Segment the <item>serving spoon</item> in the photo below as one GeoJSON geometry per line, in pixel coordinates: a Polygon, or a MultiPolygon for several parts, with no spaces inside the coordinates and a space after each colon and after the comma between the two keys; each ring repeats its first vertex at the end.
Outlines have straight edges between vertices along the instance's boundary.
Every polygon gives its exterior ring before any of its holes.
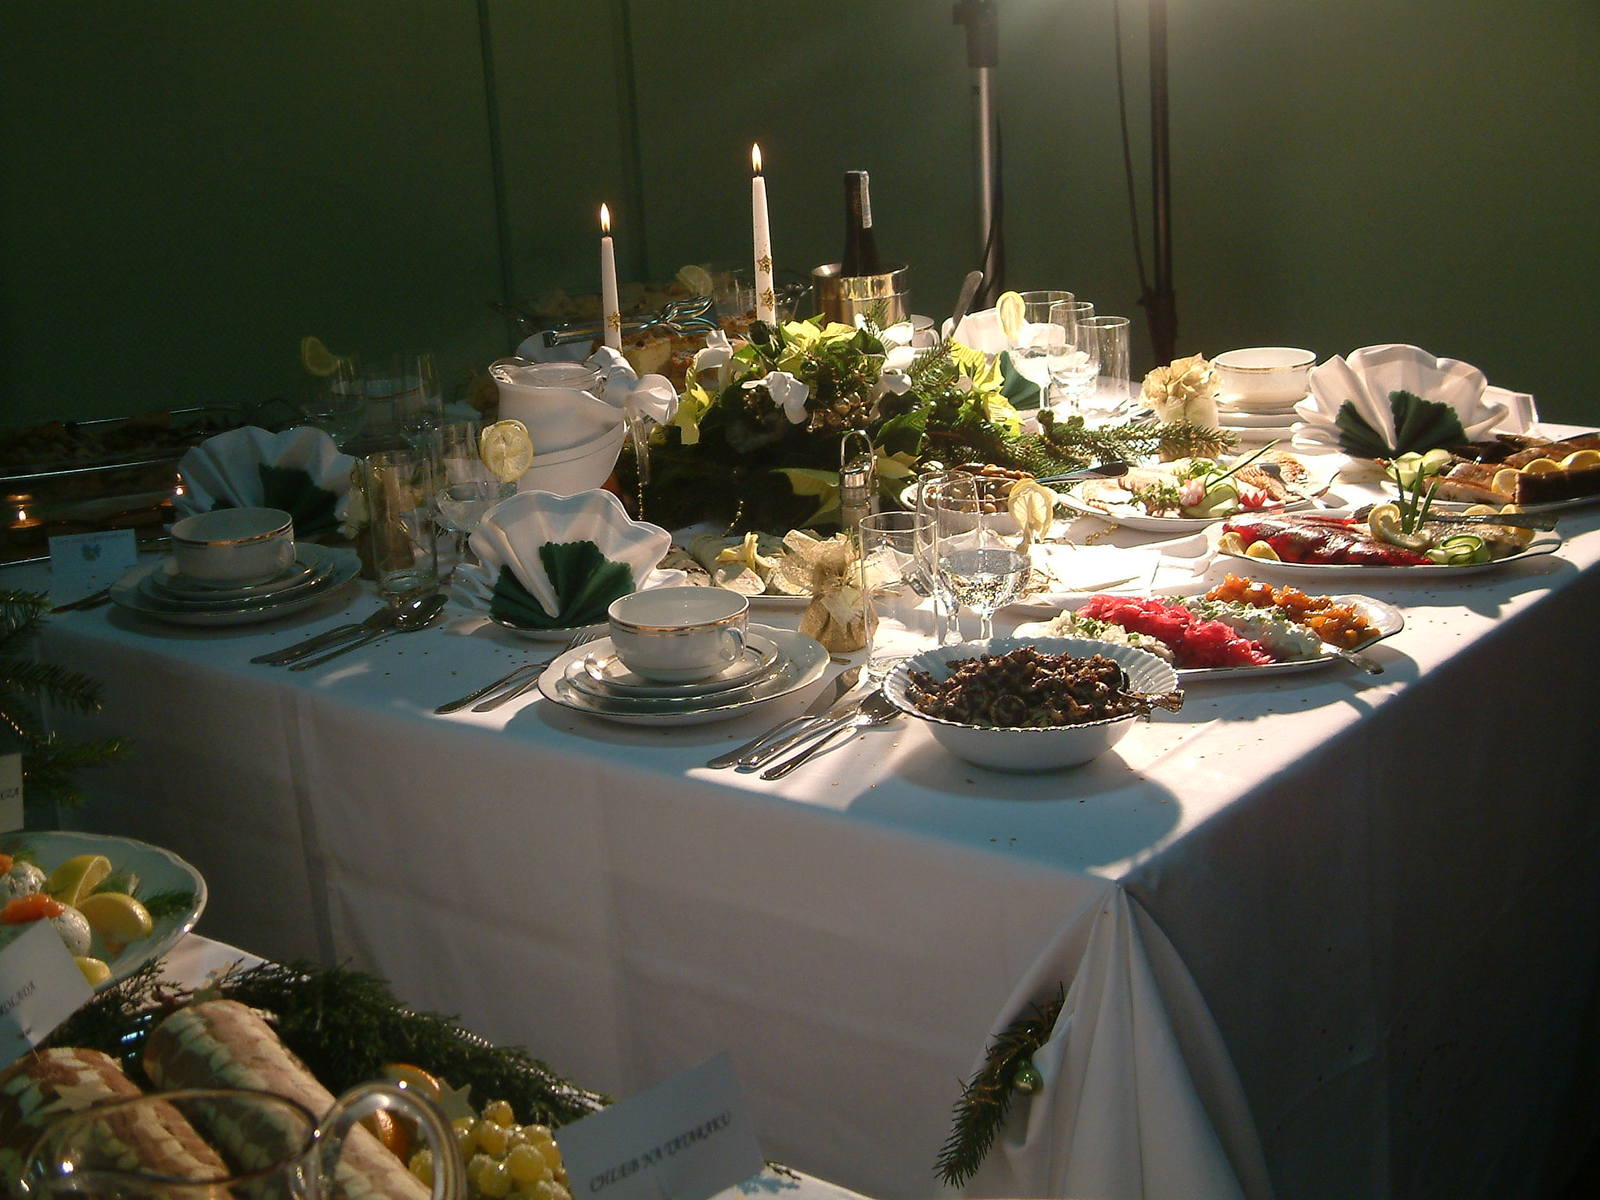
{"type": "Polygon", "coordinates": [[[1124,461],[1110,461],[1093,466],[1055,475],[1038,478],[1037,482],[1044,485],[1051,485],[1091,478],[1117,478],[1126,474],[1130,465],[1124,461]]]}

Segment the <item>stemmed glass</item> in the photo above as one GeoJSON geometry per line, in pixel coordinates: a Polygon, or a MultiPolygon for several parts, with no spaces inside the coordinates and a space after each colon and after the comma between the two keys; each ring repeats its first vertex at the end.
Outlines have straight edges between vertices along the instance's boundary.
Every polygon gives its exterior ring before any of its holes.
{"type": "Polygon", "coordinates": [[[934,520],[936,574],[941,587],[949,593],[955,604],[971,608],[980,618],[979,640],[993,637],[993,613],[1019,596],[1029,576],[1030,560],[1023,541],[1023,531],[1008,509],[1013,480],[969,475],[957,471],[934,486],[931,504],[934,520]]]}
{"type": "Polygon", "coordinates": [[[874,514],[861,519],[858,526],[863,563],[863,606],[873,611],[866,624],[867,638],[866,673],[869,679],[880,679],[909,655],[883,652],[880,626],[883,609],[892,609],[903,597],[906,587],[918,595],[929,595],[932,589],[927,571],[930,564],[932,539],[932,518],[927,513],[897,511],[874,514]]]}
{"type": "Polygon", "coordinates": [[[436,463],[438,487],[434,495],[434,505],[440,525],[452,536],[450,569],[468,556],[467,540],[485,515],[495,504],[515,493],[516,483],[501,481],[488,470],[479,453],[479,422],[461,421],[440,426],[429,433],[436,463]]]}
{"type": "Polygon", "coordinates": [[[1051,382],[1061,390],[1063,398],[1070,403],[1075,401],[1091,387],[1099,372],[1097,340],[1085,331],[1094,313],[1093,305],[1082,301],[1070,300],[1052,304],[1049,313],[1049,324],[1063,332],[1056,338],[1057,352],[1048,359],[1051,382]]]}

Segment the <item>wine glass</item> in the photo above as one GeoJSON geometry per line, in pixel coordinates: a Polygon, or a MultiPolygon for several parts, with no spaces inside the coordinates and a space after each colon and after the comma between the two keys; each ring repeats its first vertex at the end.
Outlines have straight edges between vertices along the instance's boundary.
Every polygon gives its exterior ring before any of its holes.
{"type": "Polygon", "coordinates": [[[1051,304],[1049,322],[1051,326],[1062,331],[1056,342],[1058,349],[1048,364],[1051,381],[1061,390],[1062,398],[1070,404],[1078,400],[1093,384],[1099,373],[1098,344],[1094,337],[1084,332],[1094,314],[1094,306],[1087,302],[1072,300],[1051,304]]]}
{"type": "Polygon", "coordinates": [[[366,401],[360,372],[353,356],[335,357],[333,371],[318,382],[317,393],[304,409],[307,423],[328,433],[341,449],[361,430],[366,416],[366,401]]]}
{"type": "Polygon", "coordinates": [[[468,557],[467,541],[488,510],[517,491],[515,482],[502,481],[488,470],[479,453],[479,422],[470,420],[447,423],[427,432],[436,468],[437,489],[434,494],[434,508],[440,525],[451,537],[449,574],[457,564],[468,557]]]}
{"type": "Polygon", "coordinates": [[[1014,480],[970,475],[957,471],[935,487],[932,501],[936,546],[936,576],[957,605],[969,607],[979,616],[979,640],[993,637],[993,613],[1019,596],[1029,577],[1030,561],[1018,521],[1010,514],[1008,502],[1014,480]]]}
{"type": "Polygon", "coordinates": [[[908,588],[915,595],[928,595],[931,590],[926,574],[932,535],[932,517],[924,512],[892,511],[869,515],[857,523],[863,561],[863,606],[872,609],[872,617],[866,622],[867,642],[866,671],[868,679],[879,680],[909,655],[883,651],[883,617],[899,614],[897,610],[908,588]]]}

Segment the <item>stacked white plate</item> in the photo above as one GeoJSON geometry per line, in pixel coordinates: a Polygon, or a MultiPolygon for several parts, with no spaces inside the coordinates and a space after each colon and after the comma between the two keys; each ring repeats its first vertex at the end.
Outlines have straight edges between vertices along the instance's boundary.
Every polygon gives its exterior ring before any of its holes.
{"type": "Polygon", "coordinates": [[[1263,443],[1275,440],[1289,440],[1297,418],[1294,407],[1303,396],[1285,400],[1257,398],[1225,393],[1216,398],[1221,427],[1226,431],[1235,434],[1241,443],[1263,443]]]}
{"type": "Polygon", "coordinates": [[[714,722],[740,716],[809,685],[823,674],[830,656],[816,640],[792,631],[751,624],[742,657],[722,672],[703,680],[669,684],[648,680],[631,673],[620,661],[608,636],[565,652],[550,663],[539,679],[540,693],[557,705],[608,720],[637,725],[688,725],[714,722]]]}
{"type": "Polygon", "coordinates": [[[359,572],[359,560],[355,552],[299,543],[294,563],[274,579],[251,585],[223,587],[211,586],[181,574],[171,556],[134,568],[111,588],[111,600],[122,608],[168,623],[209,626],[237,625],[266,621],[310,607],[350,582],[359,572]]]}

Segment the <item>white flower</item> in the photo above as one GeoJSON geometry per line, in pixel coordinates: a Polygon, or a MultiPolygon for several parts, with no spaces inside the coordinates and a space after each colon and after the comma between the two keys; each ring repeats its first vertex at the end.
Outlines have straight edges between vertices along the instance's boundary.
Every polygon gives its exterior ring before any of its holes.
{"type": "Polygon", "coordinates": [[[889,370],[885,369],[880,375],[877,385],[877,393],[880,397],[885,394],[901,395],[911,388],[911,380],[908,374],[900,370],[889,370]]]}
{"type": "Polygon", "coordinates": [[[892,325],[881,331],[880,339],[887,350],[899,347],[909,347],[913,340],[915,331],[911,322],[907,320],[892,325]]]}
{"type": "Polygon", "coordinates": [[[908,370],[914,361],[919,351],[914,347],[908,345],[894,347],[889,350],[885,358],[884,367],[885,371],[896,371],[903,372],[908,370]]]}
{"type": "Polygon", "coordinates": [[[728,386],[733,372],[732,361],[733,350],[729,339],[720,329],[707,334],[705,347],[695,354],[691,369],[691,376],[711,391],[720,392],[728,386]]]}
{"type": "Polygon", "coordinates": [[[774,403],[781,407],[786,417],[791,423],[800,424],[806,421],[808,417],[806,402],[810,394],[809,386],[786,371],[777,370],[771,372],[760,382],[764,383],[774,403]]]}

